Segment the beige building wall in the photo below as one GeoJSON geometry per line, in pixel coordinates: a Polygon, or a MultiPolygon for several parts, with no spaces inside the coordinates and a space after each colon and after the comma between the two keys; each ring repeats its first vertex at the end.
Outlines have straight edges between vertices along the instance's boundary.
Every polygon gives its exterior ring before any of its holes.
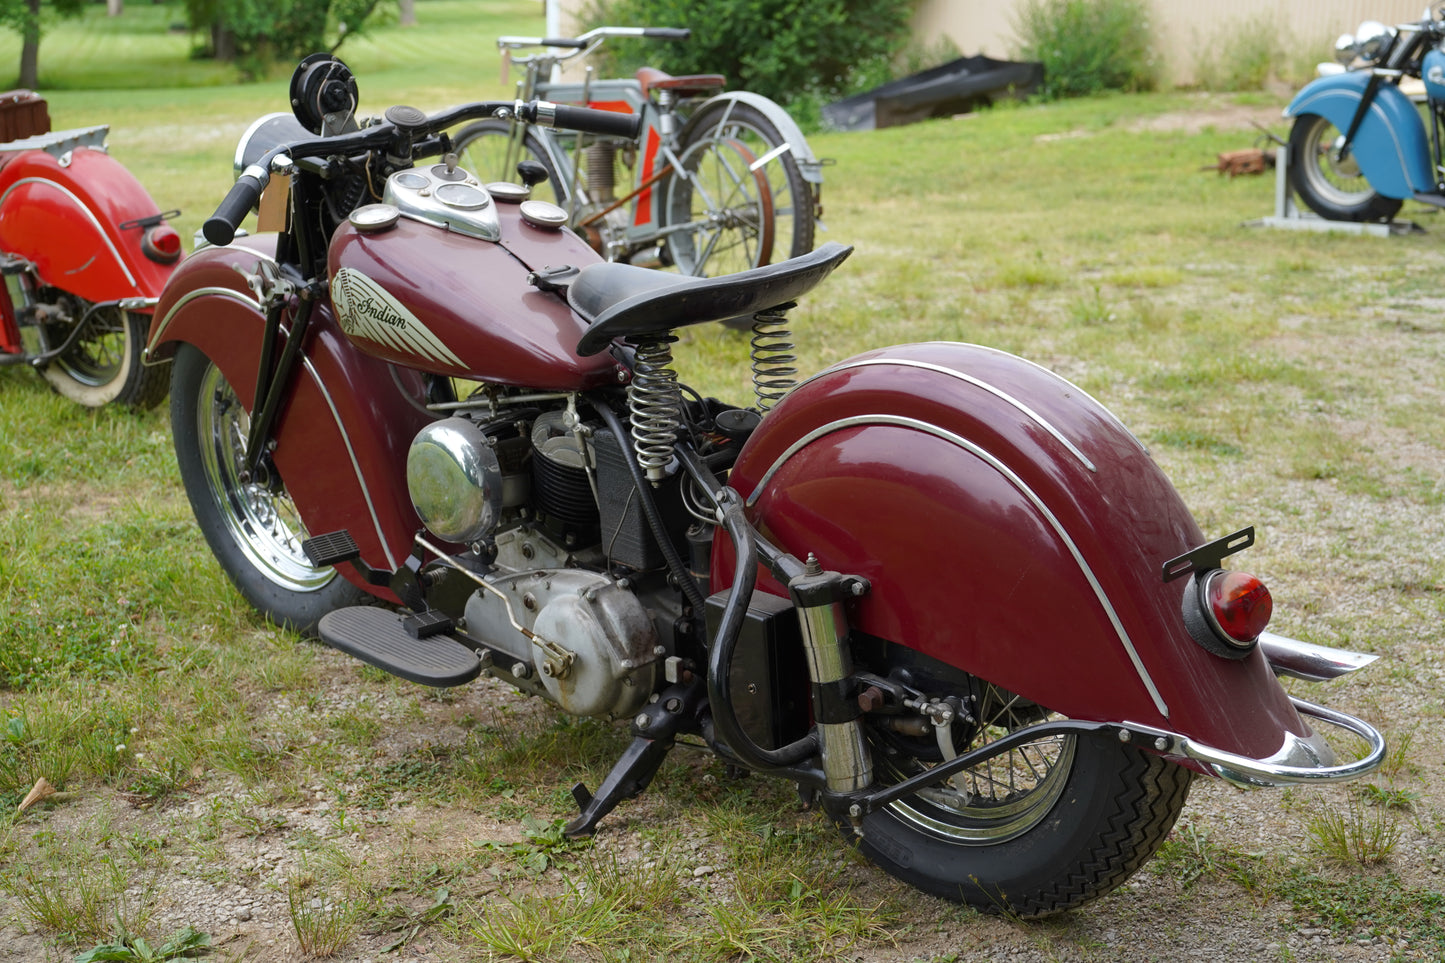
{"type": "MultiPolygon", "coordinates": [[[[1187,83],[1193,79],[1195,51],[1206,45],[1224,47],[1244,29],[1274,29],[1280,33],[1285,51],[1321,60],[1332,60],[1333,42],[1340,33],[1353,32],[1361,21],[1372,18],[1390,24],[1416,21],[1423,15],[1427,0],[1296,0],[1264,5],[1255,0],[1149,0],[1167,76],[1172,83],[1187,83]]],[[[964,54],[982,53],[1007,60],[1018,51],[1015,10],[1025,5],[1019,0],[917,0],[913,36],[928,45],[947,35],[964,54]]]]}
{"type": "MultiPolygon", "coordinates": [[[[1171,83],[1188,83],[1194,78],[1194,51],[1206,45],[1222,46],[1248,28],[1279,30],[1285,51],[1316,60],[1331,60],[1334,39],[1343,32],[1353,32],[1362,20],[1373,19],[1392,24],[1419,20],[1429,0],[1291,0],[1267,5],[1256,0],[1150,0],[1167,77],[1171,83]]],[[[1017,51],[1015,12],[1025,0],[915,0],[914,37],[927,46],[946,36],[965,54],[983,53],[1001,59],[1011,59],[1017,51]]],[[[578,33],[574,12],[582,7],[585,0],[542,0],[563,35],[578,33]]]]}

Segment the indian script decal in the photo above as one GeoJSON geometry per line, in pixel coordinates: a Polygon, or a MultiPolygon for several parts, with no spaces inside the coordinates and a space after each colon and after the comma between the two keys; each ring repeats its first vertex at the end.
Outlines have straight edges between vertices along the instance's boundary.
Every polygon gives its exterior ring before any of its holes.
{"type": "Polygon", "coordinates": [[[366,340],[387,348],[438,363],[460,367],[464,364],[447,346],[401,303],[372,279],[354,269],[341,268],[331,282],[331,295],[342,330],[349,336],[366,340]]]}

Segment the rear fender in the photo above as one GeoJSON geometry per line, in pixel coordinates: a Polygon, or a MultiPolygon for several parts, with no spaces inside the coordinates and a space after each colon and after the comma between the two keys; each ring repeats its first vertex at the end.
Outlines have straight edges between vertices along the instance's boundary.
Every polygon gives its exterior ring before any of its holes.
{"type": "MultiPolygon", "coordinates": [[[[745,497],[750,520],[766,538],[801,558],[813,553],[824,567],[868,578],[872,591],[848,605],[850,625],[862,632],[916,649],[1075,719],[1152,725],[1252,758],[1268,758],[1295,736],[1310,736],[1258,649],[1238,662],[1212,656],[1190,638],[1180,615],[1186,580],[1162,581],[1162,564],[1207,541],[1174,489],[1140,444],[1110,413],[1074,385],[1021,358],[971,344],[933,343],[883,349],[841,363],[799,386],[765,418],[742,452],[728,482],[745,497]]],[[[730,577],[731,547],[720,539],[715,549],[714,590],[730,577]]],[[[786,595],[785,589],[764,577],[762,590],[786,595]]]]}
{"type": "Polygon", "coordinates": [[[58,158],[42,150],[28,150],[4,157],[0,172],[0,251],[21,256],[34,264],[41,281],[95,303],[131,297],[158,298],[175,265],[157,263],[143,253],[141,228],[119,226],[161,213],[153,199],[126,168],[101,149],[77,147],[58,158]]]}
{"type": "Polygon", "coordinates": [[[698,107],[697,112],[716,103],[740,102],[749,105],[761,112],[774,126],[790,148],[804,179],[813,184],[822,184],[822,164],[812,152],[802,131],[785,109],[767,97],[748,91],[728,91],[711,98],[698,107]]]}
{"type": "MultiPolygon", "coordinates": [[[[1374,190],[1387,197],[1407,200],[1417,192],[1434,192],[1437,186],[1430,167],[1431,152],[1424,124],[1414,103],[1393,84],[1380,84],[1351,146],[1351,151],[1360,169],[1374,190]]],[[[1299,91],[1284,112],[1286,118],[1312,114],[1324,117],[1343,133],[1349,129],[1370,77],[1367,72],[1355,71],[1316,79],[1299,91]]]]}
{"type": "MultiPolygon", "coordinates": [[[[406,453],[416,432],[432,418],[414,401],[425,396],[419,374],[369,357],[352,347],[331,316],[329,305],[318,305],[308,330],[301,368],[295,374],[294,388],[278,413],[274,459],[294,504],[312,535],[344,529],[352,534],[369,566],[394,571],[406,557],[420,522],[410,502],[405,477],[406,453]]],[[[193,344],[220,368],[247,409],[252,411],[265,315],[245,280],[259,261],[273,258],[275,237],[267,235],[239,239],[232,246],[204,248],[183,261],[157,307],[146,354],[150,362],[171,356],[180,342],[193,344]]],[[[358,578],[349,565],[339,569],[350,580],[371,592],[387,595],[358,578]]]]}

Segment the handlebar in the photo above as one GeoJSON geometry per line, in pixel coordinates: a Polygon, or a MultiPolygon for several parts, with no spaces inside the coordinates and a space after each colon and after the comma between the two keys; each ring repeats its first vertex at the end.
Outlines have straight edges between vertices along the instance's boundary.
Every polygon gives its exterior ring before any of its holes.
{"type": "Polygon", "coordinates": [[[533,47],[565,48],[574,52],[557,56],[557,59],[570,59],[598,46],[608,37],[636,37],[661,40],[688,40],[692,32],[688,28],[658,27],[597,27],[574,38],[556,38],[505,36],[497,38],[498,49],[519,49],[533,47]]]}
{"type": "Polygon", "coordinates": [[[294,141],[274,147],[245,169],[202,228],[203,237],[219,247],[231,243],[243,219],[257,204],[278,161],[285,168],[293,160],[312,157],[354,156],[380,150],[414,159],[439,150],[436,139],[427,139],[462,122],[479,118],[515,116],[524,122],[581,132],[635,139],[641,134],[642,115],[555,104],[546,101],[518,102],[474,102],[407,123],[405,127],[382,121],[347,134],[294,141]]]}

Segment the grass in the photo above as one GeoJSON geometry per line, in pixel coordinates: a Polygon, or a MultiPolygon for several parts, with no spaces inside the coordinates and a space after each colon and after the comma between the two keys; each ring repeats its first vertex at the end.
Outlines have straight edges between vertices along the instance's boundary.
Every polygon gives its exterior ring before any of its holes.
{"type": "MultiPolygon", "coordinates": [[[[161,887],[183,870],[198,886],[240,886],[288,930],[286,951],[377,956],[391,942],[444,959],[822,959],[879,954],[940,960],[976,944],[1092,959],[1100,931],[1128,931],[1135,911],[1169,916],[1188,933],[1222,907],[1243,920],[1264,904],[1344,938],[1375,932],[1438,956],[1440,884],[1425,866],[1445,822],[1437,746],[1445,716],[1438,646],[1445,601],[1442,533],[1445,337],[1436,286],[1443,258],[1433,213],[1409,209],[1432,233],[1388,240],[1242,228],[1273,207],[1271,178],[1222,179],[1197,168],[1258,136],[1245,124],[1208,127],[1193,118],[1256,109],[1251,98],[1166,93],[1024,107],[862,135],[811,135],[813,151],[828,158],[823,238],[856,245],[855,256],[791,315],[802,370],[810,371],[878,344],[945,338],[992,344],[1056,369],[1111,407],[1154,452],[1211,536],[1255,523],[1260,540],[1241,561],[1271,582],[1280,632],[1384,655],[1354,682],[1294,690],[1400,731],[1385,771],[1359,791],[1196,795],[1180,828],[1126,896],[1102,901],[1050,929],[980,918],[918,895],[856,862],[823,819],[800,809],[789,787],[757,777],[737,781],[705,753],[679,748],[644,796],[619,808],[591,847],[562,845],[554,826],[572,813],[569,785],[597,786],[628,737],[615,727],[566,719],[493,683],[425,693],[261,624],[230,587],[197,533],[173,466],[167,412],[82,411],[59,400],[30,371],[0,367],[0,586],[0,865],[0,940],[31,939],[37,959],[136,937],[154,949],[189,923],[214,936],[220,959],[266,958],[160,898],[139,906],[120,878],[161,887]],[[65,797],[15,815],[15,805],[42,775],[65,797]],[[1341,860],[1306,841],[1334,819],[1341,860]],[[1251,819],[1289,824],[1294,835],[1247,837],[1251,819]],[[89,858],[106,871],[74,873],[89,858]]],[[[223,68],[186,59],[189,39],[162,33],[175,8],[132,4],[118,22],[92,11],[45,36],[41,66],[57,127],[110,122],[112,148],[190,236],[228,186],[233,142],[253,117],[285,106],[285,78],[236,87],[223,68]]],[[[357,72],[367,112],[401,101],[428,108],[502,92],[489,33],[540,33],[540,9],[529,0],[423,0],[415,32],[389,28],[341,49],[357,72]]],[[[677,348],[684,377],[703,393],[747,400],[744,339],[720,328],[691,328],[677,348]]]]}

